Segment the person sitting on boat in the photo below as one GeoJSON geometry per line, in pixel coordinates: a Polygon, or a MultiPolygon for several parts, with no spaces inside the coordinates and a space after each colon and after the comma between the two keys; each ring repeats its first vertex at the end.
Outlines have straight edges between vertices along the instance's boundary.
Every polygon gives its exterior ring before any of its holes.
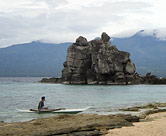
{"type": "Polygon", "coordinates": [[[45,96],[41,97],[41,101],[40,101],[38,106],[38,110],[44,109],[48,109],[49,108],[44,106],[45,97],[43,97],[45,96]]]}

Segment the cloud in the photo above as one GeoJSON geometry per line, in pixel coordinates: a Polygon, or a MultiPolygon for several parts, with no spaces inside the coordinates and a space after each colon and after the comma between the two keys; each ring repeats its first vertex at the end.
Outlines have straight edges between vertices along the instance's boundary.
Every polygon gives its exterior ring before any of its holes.
{"type": "MultiPolygon", "coordinates": [[[[133,0],[132,2],[128,0],[63,0],[5,0],[0,0],[0,47],[3,47],[18,43],[29,42],[35,40],[40,40],[44,42],[51,42],[56,43],[69,41],[73,41],[80,35],[86,36],[89,40],[100,35],[104,31],[111,35],[117,35],[123,32],[127,33],[124,35],[129,35],[141,29],[155,29],[160,28],[165,26],[164,21],[166,21],[164,13],[165,9],[164,6],[165,2],[162,0],[156,5],[156,0],[133,0]]],[[[158,36],[164,37],[165,31],[159,32],[163,29],[159,29],[158,36]]]]}

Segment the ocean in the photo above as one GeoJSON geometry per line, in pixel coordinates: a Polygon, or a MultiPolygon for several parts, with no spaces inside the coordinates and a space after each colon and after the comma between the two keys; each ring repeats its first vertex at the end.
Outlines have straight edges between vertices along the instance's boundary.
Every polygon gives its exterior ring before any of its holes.
{"type": "Polygon", "coordinates": [[[46,97],[45,105],[50,108],[85,108],[89,106],[92,108],[82,113],[112,114],[118,112],[117,109],[136,105],[140,105],[153,102],[166,102],[166,85],[106,85],[73,85],[51,84],[37,82],[43,78],[35,77],[1,77],[0,80],[0,121],[11,122],[15,122],[26,121],[34,119],[52,116],[56,116],[56,114],[48,114],[26,113],[21,113],[16,109],[26,109],[37,108],[39,102],[42,96],[46,97]]]}

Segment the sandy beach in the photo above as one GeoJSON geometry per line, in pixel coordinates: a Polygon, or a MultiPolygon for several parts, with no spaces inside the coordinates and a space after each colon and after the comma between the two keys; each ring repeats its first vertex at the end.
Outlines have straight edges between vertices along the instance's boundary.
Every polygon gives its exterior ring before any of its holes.
{"type": "Polygon", "coordinates": [[[165,136],[166,134],[166,112],[160,112],[162,113],[158,113],[152,114],[147,116],[146,119],[141,121],[142,122],[133,123],[134,126],[130,127],[124,127],[116,129],[109,130],[109,133],[105,136],[165,136]]]}

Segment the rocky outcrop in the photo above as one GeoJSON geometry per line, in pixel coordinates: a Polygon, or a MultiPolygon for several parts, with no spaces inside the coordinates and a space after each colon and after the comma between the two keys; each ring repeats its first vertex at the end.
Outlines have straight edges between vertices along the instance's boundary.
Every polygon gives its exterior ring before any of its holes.
{"type": "Polygon", "coordinates": [[[62,83],[62,79],[60,78],[44,78],[39,82],[44,83],[62,83]]]}
{"type": "Polygon", "coordinates": [[[66,62],[64,62],[64,68],[62,72],[62,79],[63,83],[68,84],[132,84],[134,79],[136,79],[135,74],[136,69],[134,64],[131,60],[130,58],[130,54],[128,52],[120,51],[115,47],[117,46],[111,46],[110,38],[105,32],[101,34],[101,39],[96,39],[89,42],[87,42],[87,39],[81,36],[68,48],[68,52],[66,62]]]}
{"type": "Polygon", "coordinates": [[[158,112],[162,112],[163,111],[161,110],[159,109],[163,109],[164,112],[165,110],[166,112],[166,109],[163,107],[166,107],[166,103],[148,103],[148,104],[137,106],[124,108],[118,109],[121,111],[133,111],[138,112],[143,109],[144,109],[145,113],[150,110],[151,111],[152,110],[156,110],[154,111],[159,110],[158,112]]]}
{"type": "Polygon", "coordinates": [[[115,45],[111,46],[110,38],[104,31],[101,36],[101,38],[93,40],[88,42],[87,39],[81,36],[77,38],[75,43],[74,43],[68,48],[66,61],[65,61],[63,65],[64,67],[62,73],[62,77],[60,78],[53,78],[47,79],[45,78],[41,80],[41,82],[72,84],[104,84],[108,85],[127,84],[166,84],[166,78],[161,79],[155,76],[148,73],[145,77],[140,76],[137,72],[136,74],[136,69],[135,65],[130,58],[130,53],[123,51],[118,50],[115,45]]]}
{"type": "Polygon", "coordinates": [[[142,78],[141,83],[144,84],[166,84],[166,78],[158,78],[157,76],[150,74],[152,73],[147,73],[146,76],[142,77],[141,80],[142,78]]]}
{"type": "Polygon", "coordinates": [[[97,136],[104,135],[107,133],[108,129],[119,128],[125,126],[132,126],[133,124],[131,123],[135,122],[139,122],[139,117],[130,115],[124,115],[120,114],[114,115],[107,115],[87,114],[69,115],[65,114],[67,115],[56,115],[55,117],[45,118],[38,119],[26,122],[19,122],[10,124],[8,123],[4,123],[0,124],[0,136],[25,136],[23,135],[30,136],[55,136],[53,135],[62,136],[97,136]]]}

